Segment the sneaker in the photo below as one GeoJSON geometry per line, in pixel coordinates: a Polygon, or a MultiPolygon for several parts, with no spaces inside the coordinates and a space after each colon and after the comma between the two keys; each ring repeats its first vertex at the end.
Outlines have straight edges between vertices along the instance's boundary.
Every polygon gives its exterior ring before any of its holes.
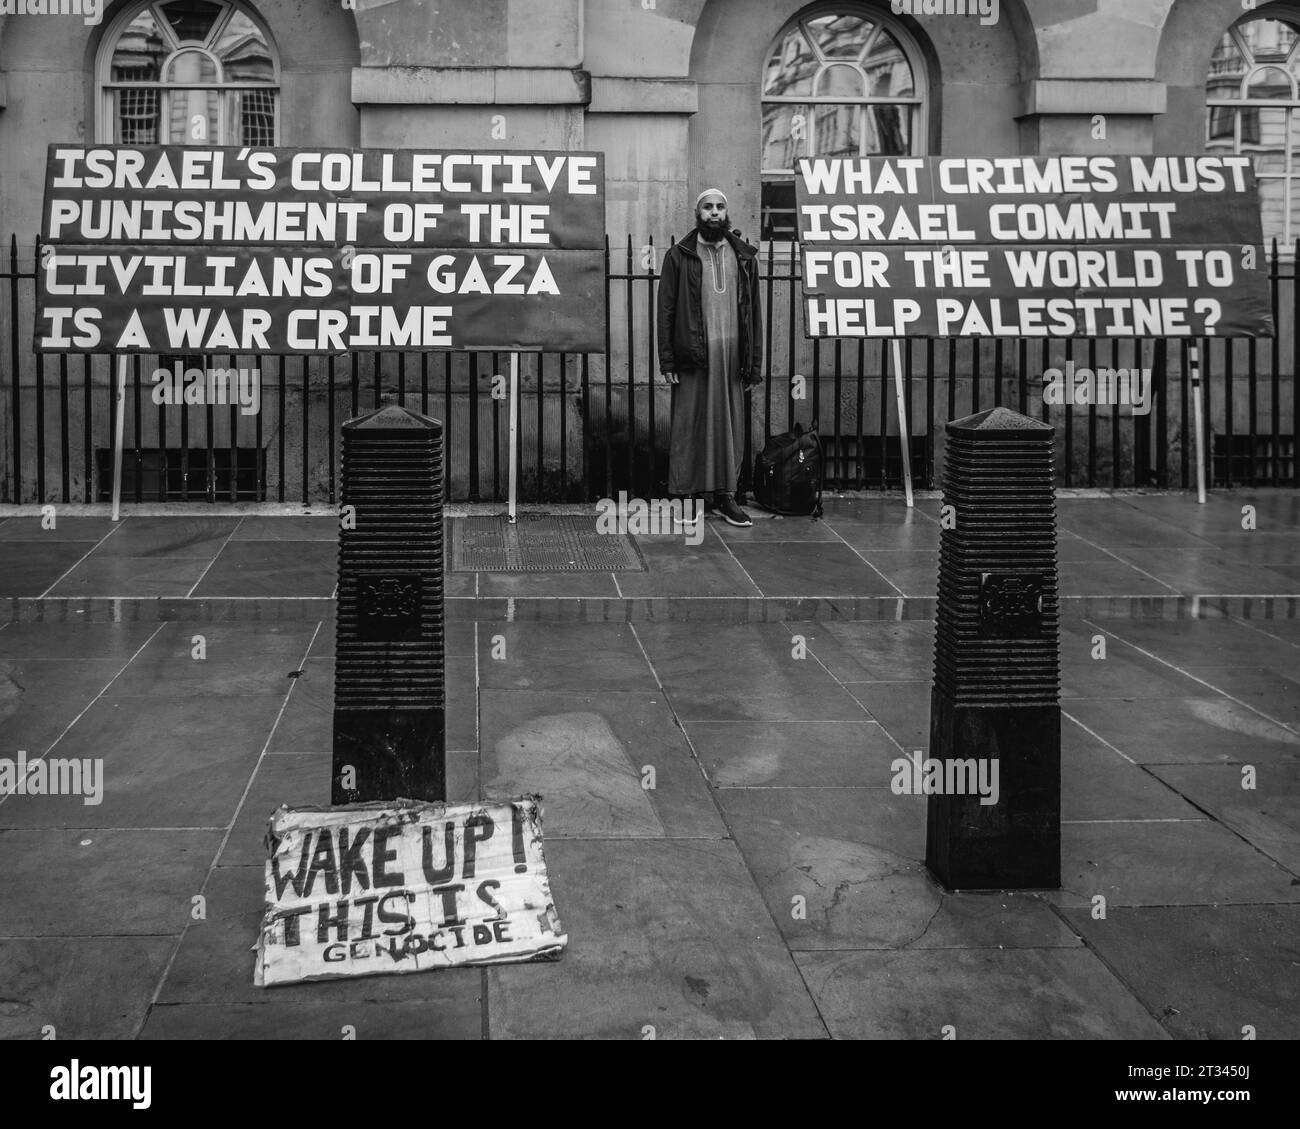
{"type": "Polygon", "coordinates": [[[674,514],[673,523],[674,529],[693,529],[698,525],[704,508],[698,499],[689,499],[683,499],[682,512],[674,514]]]}
{"type": "Polygon", "coordinates": [[[713,507],[715,512],[731,525],[741,527],[747,527],[753,524],[749,515],[743,510],[738,507],[732,498],[729,496],[715,502],[713,507]]]}

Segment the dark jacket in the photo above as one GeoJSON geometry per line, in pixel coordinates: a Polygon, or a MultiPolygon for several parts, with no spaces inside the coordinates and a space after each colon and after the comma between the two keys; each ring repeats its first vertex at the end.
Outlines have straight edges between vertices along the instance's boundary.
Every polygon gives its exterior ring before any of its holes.
{"type": "MultiPolygon", "coordinates": [[[[702,264],[697,248],[699,231],[693,231],[668,249],[659,284],[657,314],[657,341],[660,370],[664,373],[708,369],[708,356],[702,304],[702,264]]],[[[747,386],[761,381],[763,327],[758,285],[757,250],[732,231],[725,235],[736,254],[739,268],[739,337],[740,377],[747,386]]]]}

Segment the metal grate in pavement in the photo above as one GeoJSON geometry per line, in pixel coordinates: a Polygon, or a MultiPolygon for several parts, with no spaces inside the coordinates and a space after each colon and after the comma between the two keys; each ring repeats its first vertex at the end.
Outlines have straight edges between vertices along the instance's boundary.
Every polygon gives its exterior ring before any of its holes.
{"type": "Polygon", "coordinates": [[[510,525],[505,515],[467,517],[451,519],[452,543],[452,571],[470,572],[535,571],[645,571],[644,559],[632,539],[626,535],[597,532],[597,516],[520,514],[515,525],[510,525]]]}

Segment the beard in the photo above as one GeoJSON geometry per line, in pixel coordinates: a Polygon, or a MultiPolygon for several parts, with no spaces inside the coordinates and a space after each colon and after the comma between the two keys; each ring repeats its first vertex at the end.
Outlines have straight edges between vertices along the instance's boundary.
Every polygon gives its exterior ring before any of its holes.
{"type": "Polygon", "coordinates": [[[700,238],[710,243],[720,242],[725,236],[728,226],[726,219],[705,219],[697,214],[696,223],[696,228],[699,233],[700,238]]]}

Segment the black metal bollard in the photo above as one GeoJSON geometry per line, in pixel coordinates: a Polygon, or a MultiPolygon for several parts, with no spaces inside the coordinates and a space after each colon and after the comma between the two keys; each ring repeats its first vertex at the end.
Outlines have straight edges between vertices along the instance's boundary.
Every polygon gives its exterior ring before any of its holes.
{"type": "Polygon", "coordinates": [[[945,522],[941,533],[934,686],[931,701],[930,759],[963,766],[948,777],[970,779],[970,761],[991,766],[986,776],[997,781],[996,803],[975,792],[930,792],[927,815],[927,868],[949,889],[1057,888],[1060,884],[1060,764],[1059,627],[1053,458],[1054,427],[1001,407],[948,423],[944,484],[945,522]]]}
{"type": "Polygon", "coordinates": [[[407,798],[436,801],[445,800],[445,724],[442,453],[442,423],[398,406],[387,406],[342,424],[341,513],[331,803],[407,798]]]}

